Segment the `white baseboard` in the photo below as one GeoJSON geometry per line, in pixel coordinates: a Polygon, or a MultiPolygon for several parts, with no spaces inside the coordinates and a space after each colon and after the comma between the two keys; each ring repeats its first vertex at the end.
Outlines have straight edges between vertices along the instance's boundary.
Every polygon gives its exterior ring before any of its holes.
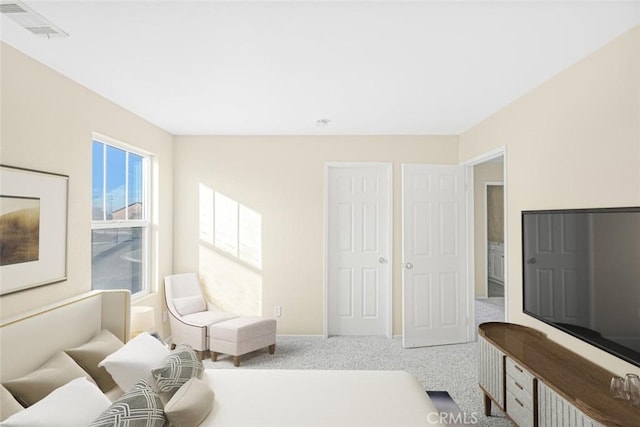
{"type": "Polygon", "coordinates": [[[324,335],[316,335],[296,334],[277,334],[276,337],[292,337],[311,338],[324,338],[324,335]]]}

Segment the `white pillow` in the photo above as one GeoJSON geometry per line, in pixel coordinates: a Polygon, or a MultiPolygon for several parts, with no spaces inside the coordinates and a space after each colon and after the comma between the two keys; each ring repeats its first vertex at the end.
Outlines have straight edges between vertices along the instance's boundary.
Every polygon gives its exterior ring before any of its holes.
{"type": "Polygon", "coordinates": [[[45,397],[27,408],[13,415],[0,424],[4,427],[54,427],[87,426],[111,405],[111,401],[104,395],[96,385],[88,381],[86,377],[80,377],[69,382],[53,391],[45,397]]]}
{"type": "Polygon", "coordinates": [[[173,298],[173,303],[175,307],[179,314],[183,316],[197,312],[207,311],[207,305],[203,297],[199,295],[195,295],[193,296],[183,297],[177,298],[173,298]]]}
{"type": "Polygon", "coordinates": [[[155,381],[150,370],[159,366],[162,361],[170,352],[159,340],[153,337],[146,332],[143,332],[128,342],[122,347],[108,356],[97,365],[100,367],[104,367],[109,373],[120,388],[125,392],[135,385],[141,379],[145,379],[154,389],[155,381]]]}

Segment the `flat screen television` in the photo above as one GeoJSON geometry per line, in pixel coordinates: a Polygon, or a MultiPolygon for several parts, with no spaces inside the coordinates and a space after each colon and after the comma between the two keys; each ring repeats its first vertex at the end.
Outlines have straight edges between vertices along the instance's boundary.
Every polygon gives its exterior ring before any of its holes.
{"type": "Polygon", "coordinates": [[[640,366],[640,207],[626,208],[522,211],[523,277],[523,309],[525,313],[604,350],[635,365],[640,366]]]}

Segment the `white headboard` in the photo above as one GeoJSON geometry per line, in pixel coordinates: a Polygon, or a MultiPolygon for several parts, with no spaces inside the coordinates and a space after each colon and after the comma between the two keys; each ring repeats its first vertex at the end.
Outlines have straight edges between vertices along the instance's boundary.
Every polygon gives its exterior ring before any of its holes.
{"type": "Polygon", "coordinates": [[[85,293],[20,315],[9,319],[3,319],[0,325],[0,382],[19,377],[38,368],[56,353],[85,343],[103,329],[108,329],[124,342],[128,341],[130,330],[130,292],[126,290],[104,290],[85,293]]]}

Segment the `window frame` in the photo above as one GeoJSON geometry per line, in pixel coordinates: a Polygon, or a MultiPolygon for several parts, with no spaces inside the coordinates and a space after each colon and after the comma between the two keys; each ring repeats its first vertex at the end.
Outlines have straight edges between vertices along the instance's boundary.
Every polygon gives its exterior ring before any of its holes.
{"type": "MultiPolygon", "coordinates": [[[[102,204],[103,220],[97,220],[93,218],[93,194],[91,201],[91,231],[96,230],[132,228],[142,228],[141,251],[141,290],[131,294],[133,299],[142,298],[152,293],[150,276],[151,270],[151,215],[152,155],[139,148],[94,132],[91,141],[91,147],[95,142],[103,145],[102,204]],[[133,154],[142,158],[142,214],[140,219],[106,219],[107,212],[106,207],[107,190],[106,192],[107,180],[106,156],[107,146],[133,154]]],[[[125,155],[125,216],[129,215],[128,203],[129,185],[129,156],[125,155]]],[[[92,167],[93,165],[93,150],[92,152],[92,167]]]]}

